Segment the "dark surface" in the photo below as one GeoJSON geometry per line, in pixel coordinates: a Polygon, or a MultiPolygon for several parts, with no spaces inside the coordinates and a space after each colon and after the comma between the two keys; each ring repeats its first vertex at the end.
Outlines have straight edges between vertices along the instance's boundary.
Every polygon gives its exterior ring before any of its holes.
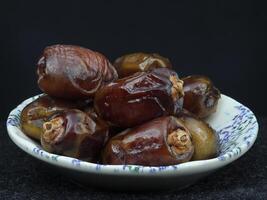
{"type": "Polygon", "coordinates": [[[265,91],[266,84],[262,84],[266,77],[267,68],[266,45],[267,22],[266,1],[262,0],[254,1],[249,0],[235,1],[226,0],[220,1],[213,0],[207,1],[182,1],[150,0],[142,1],[108,0],[86,1],[38,1],[34,0],[20,1],[9,0],[0,2],[0,45],[0,72],[1,76],[0,85],[1,96],[0,101],[0,120],[5,119],[9,111],[23,100],[40,92],[36,83],[36,63],[44,47],[59,43],[80,45],[104,53],[111,61],[124,54],[138,51],[151,52],[156,52],[170,58],[177,72],[182,76],[193,74],[203,74],[208,76],[214,81],[216,86],[224,93],[243,103],[259,115],[267,115],[267,96],[265,91]]]}
{"type": "Polygon", "coordinates": [[[256,142],[250,151],[238,160],[217,172],[198,182],[194,185],[184,190],[180,191],[146,192],[139,193],[115,192],[92,188],[84,188],[74,184],[67,178],[52,171],[42,164],[16,147],[9,138],[6,131],[5,122],[1,121],[0,136],[0,199],[37,199],[95,199],[99,200],[112,199],[145,199],[154,200],[158,199],[162,200],[166,199],[218,199],[216,200],[225,199],[253,199],[262,200],[267,199],[267,147],[266,143],[267,137],[267,117],[258,119],[260,130],[256,142]]]}

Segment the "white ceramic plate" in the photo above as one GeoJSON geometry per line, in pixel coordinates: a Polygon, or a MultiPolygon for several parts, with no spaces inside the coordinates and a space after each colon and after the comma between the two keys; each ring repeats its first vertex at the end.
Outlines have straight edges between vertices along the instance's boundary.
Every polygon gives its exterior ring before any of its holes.
{"type": "Polygon", "coordinates": [[[104,165],[85,162],[74,158],[52,154],[42,150],[40,144],[26,136],[20,129],[20,113],[25,106],[40,96],[40,94],[24,101],[13,110],[11,112],[7,120],[7,129],[10,137],[17,146],[30,155],[56,168],[61,172],[82,183],[97,186],[115,189],[122,189],[133,190],[144,189],[183,188],[193,183],[200,178],[232,162],[237,159],[250,149],[256,139],[258,131],[258,124],[255,116],[251,110],[233,99],[225,95],[219,100],[217,112],[208,118],[207,122],[215,129],[219,136],[220,153],[218,157],[213,159],[198,161],[193,161],[181,164],[170,166],[153,167],[129,165],[104,165]]]}

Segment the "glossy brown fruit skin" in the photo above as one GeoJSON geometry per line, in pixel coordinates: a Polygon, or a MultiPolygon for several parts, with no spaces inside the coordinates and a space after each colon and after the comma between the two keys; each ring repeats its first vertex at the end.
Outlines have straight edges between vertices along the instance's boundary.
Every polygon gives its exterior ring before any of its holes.
{"type": "Polygon", "coordinates": [[[183,107],[200,118],[204,118],[215,112],[217,107],[218,101],[220,98],[220,91],[214,86],[212,82],[208,77],[197,75],[192,75],[194,76],[189,76],[181,79],[184,81],[184,103],[183,107]]]}
{"type": "Polygon", "coordinates": [[[198,119],[198,117],[194,114],[190,112],[184,108],[180,111],[180,112],[175,115],[175,117],[179,118],[186,117],[184,116],[196,118],[198,119]]]}
{"type": "Polygon", "coordinates": [[[101,151],[105,144],[108,139],[108,126],[102,123],[98,120],[95,120],[87,114],[79,110],[73,109],[68,109],[55,114],[50,120],[43,125],[43,132],[41,136],[41,142],[42,146],[45,150],[49,152],[67,156],[93,162],[97,162],[101,151]],[[51,129],[51,124],[56,124],[56,122],[60,122],[58,126],[51,129]]]}
{"type": "Polygon", "coordinates": [[[139,72],[131,76],[118,80],[103,87],[97,92],[94,101],[94,106],[97,113],[106,121],[115,126],[127,128],[142,124],[143,123],[157,117],[170,115],[179,112],[182,107],[182,95],[183,97],[182,81],[178,79],[178,75],[172,70],[165,68],[155,68],[148,72],[139,72]]]}
{"type": "Polygon", "coordinates": [[[93,106],[90,106],[86,108],[85,107],[84,112],[87,114],[94,120],[97,121],[102,124],[108,127],[109,129],[109,138],[112,137],[125,130],[124,128],[116,127],[111,125],[107,122],[105,121],[101,118],[99,116],[95,111],[95,110],[93,106]]]}
{"type": "Polygon", "coordinates": [[[104,164],[111,164],[115,165],[122,164],[129,164],[149,166],[161,166],[172,165],[188,161],[190,160],[193,154],[194,150],[191,140],[189,131],[185,127],[181,121],[176,118],[171,116],[165,117],[160,117],[141,125],[131,129],[129,129],[110,139],[104,150],[102,154],[102,160],[104,164]],[[170,134],[177,130],[181,130],[187,132],[187,144],[186,149],[182,150],[182,145],[180,150],[180,154],[174,154],[171,147],[168,143],[169,138],[170,134]]]}
{"type": "MultiPolygon", "coordinates": [[[[98,127],[103,127],[103,129],[108,129],[108,137],[106,138],[110,138],[113,135],[111,129],[112,131],[112,127],[105,121],[96,113],[94,108],[93,105],[90,104],[90,106],[84,109],[83,108],[83,112],[84,112],[100,126],[98,127]]],[[[106,144],[106,141],[105,142],[106,144]]]]}
{"type": "Polygon", "coordinates": [[[21,127],[24,133],[30,137],[37,140],[40,140],[40,135],[41,137],[43,123],[47,121],[48,120],[50,116],[59,111],[66,109],[73,108],[78,108],[76,109],[82,108],[88,104],[89,104],[90,100],[86,101],[79,101],[77,102],[64,100],[51,97],[47,95],[43,95],[28,105],[22,110],[21,117],[21,127]]]}
{"type": "Polygon", "coordinates": [[[117,79],[118,77],[116,70],[107,59],[102,54],[82,47],[69,45],[54,45],[45,48],[37,64],[38,84],[41,90],[45,93],[51,96],[68,99],[85,99],[89,97],[93,97],[95,93],[100,87],[117,79]]]}
{"type": "Polygon", "coordinates": [[[186,115],[180,118],[184,123],[184,124],[191,134],[194,147],[194,153],[192,159],[193,160],[200,160],[209,159],[213,158],[217,156],[219,147],[218,146],[218,136],[215,131],[208,124],[202,120],[191,116],[186,115]]]}
{"type": "Polygon", "coordinates": [[[154,53],[149,53],[137,52],[139,53],[134,53],[125,55],[116,59],[114,63],[114,65],[118,73],[120,79],[121,78],[122,78],[133,74],[137,72],[147,71],[152,69],[155,68],[162,68],[160,67],[167,68],[172,68],[172,65],[168,58],[163,57],[158,54],[154,53]]]}

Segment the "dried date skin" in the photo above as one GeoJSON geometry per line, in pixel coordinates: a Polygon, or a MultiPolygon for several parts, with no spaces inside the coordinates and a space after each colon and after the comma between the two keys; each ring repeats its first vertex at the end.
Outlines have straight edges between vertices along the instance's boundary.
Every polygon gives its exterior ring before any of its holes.
{"type": "Polygon", "coordinates": [[[98,127],[102,127],[104,129],[108,129],[108,134],[105,140],[104,141],[105,144],[110,136],[111,137],[113,135],[112,132],[112,127],[110,127],[110,125],[105,121],[96,113],[94,108],[93,105],[91,105],[82,110],[84,111],[82,112],[84,112],[100,126],[98,127]]]}
{"type": "Polygon", "coordinates": [[[131,76],[120,79],[101,88],[96,94],[94,101],[94,106],[97,113],[106,121],[115,126],[126,128],[135,126],[160,116],[165,116],[177,113],[181,110],[183,97],[183,83],[175,72],[166,68],[156,68],[146,72],[138,72],[131,76]]]}
{"type": "Polygon", "coordinates": [[[89,104],[91,100],[83,101],[69,101],[61,99],[55,98],[53,98],[47,95],[42,95],[42,96],[32,102],[23,109],[21,115],[21,127],[24,133],[30,137],[39,141],[41,136],[43,123],[47,121],[48,120],[50,116],[59,111],[66,109],[75,108],[80,109],[89,104]]]}
{"type": "Polygon", "coordinates": [[[123,131],[124,130],[125,130],[124,128],[116,127],[111,125],[107,122],[105,121],[101,118],[100,117],[96,112],[93,106],[91,106],[86,108],[85,107],[84,112],[87,114],[94,120],[97,120],[98,122],[103,124],[109,128],[109,137],[111,137],[123,131]]]}
{"type": "Polygon", "coordinates": [[[191,140],[191,136],[189,132],[180,120],[171,116],[158,118],[136,127],[128,129],[121,133],[110,139],[102,154],[102,160],[104,164],[112,164],[116,165],[121,164],[129,164],[149,166],[161,166],[178,164],[190,160],[194,151],[194,147],[191,140]]]}
{"type": "Polygon", "coordinates": [[[101,118],[100,117],[95,111],[94,107],[92,106],[88,106],[90,107],[85,108],[83,111],[88,115],[94,120],[99,122],[100,123],[108,127],[109,131],[109,138],[112,137],[117,134],[125,130],[124,128],[123,128],[112,126],[107,122],[101,118]]]}
{"type": "Polygon", "coordinates": [[[187,117],[191,117],[198,118],[196,115],[190,112],[184,108],[180,111],[180,112],[175,115],[175,117],[179,118],[187,116],[187,117]]]}
{"type": "Polygon", "coordinates": [[[202,120],[192,116],[184,115],[184,116],[180,118],[184,123],[184,124],[189,131],[192,136],[192,140],[194,147],[194,153],[192,157],[192,160],[199,160],[210,159],[216,157],[218,153],[218,136],[215,131],[208,124],[202,120]]]}
{"type": "Polygon", "coordinates": [[[168,58],[166,58],[155,53],[149,53],[137,52],[139,53],[134,53],[125,55],[116,59],[114,63],[114,65],[118,73],[120,79],[121,78],[122,78],[133,74],[137,72],[147,71],[156,68],[164,67],[168,68],[172,68],[172,65],[168,58]]]}
{"type": "Polygon", "coordinates": [[[41,142],[42,146],[46,151],[72,157],[77,158],[88,161],[96,162],[103,147],[108,138],[108,127],[91,118],[90,116],[79,110],[71,109],[69,110],[65,110],[54,115],[48,122],[44,123],[43,128],[43,132],[41,136],[41,142]]]}
{"type": "Polygon", "coordinates": [[[208,77],[197,75],[192,75],[194,76],[189,76],[181,79],[184,81],[184,102],[183,107],[190,112],[194,114],[198,117],[200,118],[204,118],[215,112],[217,107],[218,101],[220,97],[220,91],[214,86],[212,82],[208,77]]]}
{"type": "Polygon", "coordinates": [[[93,97],[95,93],[100,87],[117,79],[118,75],[115,69],[111,64],[106,57],[99,53],[82,47],[70,45],[54,45],[45,48],[37,64],[38,84],[40,89],[45,93],[51,96],[68,99],[85,99],[89,97],[93,97]]]}

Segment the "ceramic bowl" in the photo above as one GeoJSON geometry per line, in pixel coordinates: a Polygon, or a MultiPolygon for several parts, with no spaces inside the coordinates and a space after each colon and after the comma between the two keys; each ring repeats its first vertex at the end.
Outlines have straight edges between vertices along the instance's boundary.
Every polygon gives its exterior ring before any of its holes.
{"type": "Polygon", "coordinates": [[[167,189],[174,188],[181,189],[194,183],[199,179],[227,165],[240,157],[251,148],[257,136],[258,130],[258,124],[255,116],[250,109],[231,98],[225,95],[219,100],[217,112],[205,120],[215,129],[219,136],[219,146],[220,152],[218,157],[212,159],[197,161],[192,161],[177,165],[154,167],[130,165],[105,165],[86,162],[73,158],[49,153],[43,150],[39,143],[26,136],[22,131],[20,127],[20,114],[23,108],[28,104],[39,97],[41,95],[37,95],[26,100],[12,110],[7,120],[7,129],[10,137],[16,145],[28,154],[58,169],[60,172],[81,183],[93,186],[97,186],[114,189],[125,190],[167,189]]]}

